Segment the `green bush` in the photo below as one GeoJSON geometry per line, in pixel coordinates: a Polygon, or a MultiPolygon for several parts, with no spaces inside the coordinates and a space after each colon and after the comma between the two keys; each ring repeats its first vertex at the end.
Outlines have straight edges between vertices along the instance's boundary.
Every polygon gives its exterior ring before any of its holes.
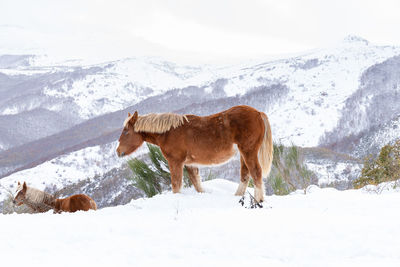
{"type": "MultiPolygon", "coordinates": [[[[134,186],[144,191],[147,197],[151,197],[162,192],[164,190],[171,188],[171,184],[169,168],[168,163],[158,146],[147,144],[149,151],[149,157],[151,162],[150,166],[143,161],[138,159],[133,159],[128,161],[128,165],[132,171],[133,175],[130,179],[132,179],[134,186]]],[[[191,184],[186,168],[184,168],[183,175],[183,183],[184,187],[188,187],[192,185],[191,184]]]]}
{"type": "Polygon", "coordinates": [[[364,160],[364,165],[362,169],[360,177],[353,182],[353,186],[357,189],[369,184],[376,185],[383,182],[394,181],[400,179],[400,139],[393,144],[394,145],[388,144],[382,147],[379,154],[377,158],[375,158],[371,155],[367,156],[364,160]]]}
{"type": "Polygon", "coordinates": [[[314,173],[307,168],[304,162],[304,157],[297,146],[286,147],[281,144],[274,144],[274,150],[271,174],[270,175],[268,180],[268,184],[272,187],[274,194],[279,195],[285,195],[300,188],[304,190],[313,183],[316,183],[316,177],[314,173]]]}

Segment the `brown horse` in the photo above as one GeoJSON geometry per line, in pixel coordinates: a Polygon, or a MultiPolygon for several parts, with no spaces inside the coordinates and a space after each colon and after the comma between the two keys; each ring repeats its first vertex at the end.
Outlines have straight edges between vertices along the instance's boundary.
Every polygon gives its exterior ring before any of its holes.
{"type": "Polygon", "coordinates": [[[56,199],[54,205],[54,211],[55,213],[68,212],[75,212],[80,210],[84,211],[88,211],[89,209],[96,210],[97,206],[94,200],[88,196],[84,194],[76,194],[78,195],[73,195],[63,199],[56,199]]]}
{"type": "Polygon", "coordinates": [[[234,144],[240,150],[241,173],[241,180],[235,195],[244,195],[249,181],[249,174],[253,179],[255,186],[255,199],[260,202],[264,200],[264,190],[262,176],[267,177],[270,171],[273,154],[272,136],[269,122],[266,114],[251,107],[242,105],[233,107],[223,112],[203,117],[192,115],[181,115],[168,113],[162,114],[150,114],[139,117],[137,111],[133,115],[129,114],[124,123],[124,127],[120,137],[117,153],[120,157],[131,154],[146,141],[159,146],[169,165],[171,176],[172,189],[174,193],[179,193],[182,185],[183,168],[184,164],[188,171],[190,179],[198,192],[203,192],[198,169],[195,165],[210,165],[223,163],[230,159],[235,153],[234,144]]]}
{"type": "Polygon", "coordinates": [[[83,194],[79,194],[75,195],[62,199],[57,199],[53,196],[49,194],[34,188],[27,186],[25,181],[22,185],[19,181],[13,204],[20,205],[25,204],[31,208],[35,212],[45,212],[53,208],[54,213],[69,212],[75,212],[79,210],[87,211],[90,209],[96,210],[97,208],[95,201],[88,196],[83,194]]]}

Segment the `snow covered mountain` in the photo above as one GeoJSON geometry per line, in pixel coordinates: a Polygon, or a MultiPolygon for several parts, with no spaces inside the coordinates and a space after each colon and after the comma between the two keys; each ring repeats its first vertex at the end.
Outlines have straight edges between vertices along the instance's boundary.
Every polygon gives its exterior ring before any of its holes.
{"type": "MultiPolygon", "coordinates": [[[[37,179],[58,187],[95,176],[94,170],[102,175],[123,164],[115,158],[112,147],[120,132],[121,125],[128,111],[138,110],[140,114],[151,112],[173,112],[206,115],[240,104],[247,104],[266,112],[270,119],[275,141],[305,147],[323,146],[358,157],[377,150],[380,146],[399,137],[398,124],[400,113],[398,102],[400,81],[399,64],[400,47],[374,45],[358,37],[350,36],[338,44],[297,55],[270,60],[260,60],[226,66],[183,66],[155,58],[131,58],[90,65],[80,65],[76,60],[55,63],[42,56],[26,55],[0,55],[0,176],[8,176],[0,180],[9,186],[12,179],[21,179],[26,168],[37,179]],[[71,163],[71,169],[61,167],[85,150],[88,164],[83,167],[71,163]],[[61,163],[60,158],[67,161],[54,169],[55,173],[48,168],[54,160],[61,163]],[[92,169],[93,158],[102,164],[92,169]],[[95,156],[89,150],[100,154],[95,156]]],[[[309,163],[318,165],[313,168],[331,178],[329,171],[348,172],[348,166],[333,166],[334,162],[330,161],[332,168],[322,167],[317,159],[309,163]]]]}
{"type": "MultiPolygon", "coordinates": [[[[281,140],[287,143],[293,142],[302,146],[316,146],[325,133],[334,130],[342,115],[347,99],[359,89],[361,76],[367,68],[400,54],[400,47],[375,46],[360,38],[349,35],[345,40],[333,47],[311,51],[301,55],[270,61],[251,62],[230,66],[182,66],[156,58],[130,58],[101,64],[85,66],[74,65],[74,62],[62,62],[52,66],[40,56],[0,56],[0,92],[2,97],[0,103],[0,149],[6,149],[45,137],[67,129],[86,120],[123,109],[142,102],[150,97],[159,96],[173,89],[201,88],[214,98],[222,98],[240,96],[263,87],[279,85],[280,95],[267,100],[260,108],[268,112],[274,127],[274,134],[281,140]],[[22,128],[20,122],[27,118],[30,123],[22,128]],[[307,121],[313,121],[312,125],[303,125],[307,121]]],[[[203,99],[193,99],[192,103],[201,103],[203,99]]],[[[158,111],[157,106],[151,111],[158,111]]]]}
{"type": "Polygon", "coordinates": [[[342,111],[342,115],[335,129],[327,134],[322,141],[324,143],[330,143],[333,148],[340,151],[350,153],[357,156],[364,156],[368,153],[376,153],[382,145],[392,141],[396,138],[400,138],[400,133],[397,128],[400,114],[400,56],[395,56],[381,63],[371,66],[361,75],[359,88],[346,100],[345,106],[342,111]]]}
{"type": "MultiPolygon", "coordinates": [[[[0,132],[0,149],[6,149],[45,137],[67,129],[72,126],[94,117],[123,109],[154,95],[158,95],[175,88],[182,88],[189,85],[203,83],[194,77],[199,75],[200,68],[180,66],[167,62],[151,59],[127,59],[90,66],[69,66],[70,62],[61,62],[65,65],[46,66],[40,57],[30,56],[14,56],[8,55],[0,57],[0,116],[1,125],[0,132]],[[29,123],[22,123],[25,119],[29,123]]],[[[209,76],[202,79],[208,80],[209,76]]]]}

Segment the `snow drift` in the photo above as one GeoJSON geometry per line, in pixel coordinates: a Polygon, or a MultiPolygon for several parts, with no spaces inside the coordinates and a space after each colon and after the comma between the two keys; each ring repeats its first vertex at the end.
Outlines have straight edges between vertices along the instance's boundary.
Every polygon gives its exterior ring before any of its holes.
{"type": "Polygon", "coordinates": [[[254,264],[276,266],[400,266],[400,257],[398,253],[400,230],[398,226],[400,202],[400,192],[391,190],[379,195],[362,190],[338,191],[334,189],[320,189],[314,186],[310,187],[306,195],[297,193],[286,196],[271,196],[266,198],[266,204],[263,209],[246,209],[238,203],[240,197],[232,196],[238,184],[223,180],[217,179],[203,183],[207,193],[198,194],[193,188],[184,189],[182,194],[172,194],[168,192],[149,199],[138,199],[126,205],[94,211],[55,215],[50,212],[44,214],[0,215],[0,248],[2,265],[7,266],[13,264],[35,266],[172,266],[248,266],[254,264]]]}

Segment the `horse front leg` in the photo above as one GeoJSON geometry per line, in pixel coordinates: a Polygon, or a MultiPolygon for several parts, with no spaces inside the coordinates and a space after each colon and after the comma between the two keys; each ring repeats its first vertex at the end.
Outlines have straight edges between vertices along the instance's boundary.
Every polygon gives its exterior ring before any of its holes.
{"type": "Polygon", "coordinates": [[[170,170],[171,178],[171,184],[173,193],[179,193],[181,189],[182,185],[183,171],[183,163],[181,162],[177,162],[170,160],[168,162],[170,170]]]}

